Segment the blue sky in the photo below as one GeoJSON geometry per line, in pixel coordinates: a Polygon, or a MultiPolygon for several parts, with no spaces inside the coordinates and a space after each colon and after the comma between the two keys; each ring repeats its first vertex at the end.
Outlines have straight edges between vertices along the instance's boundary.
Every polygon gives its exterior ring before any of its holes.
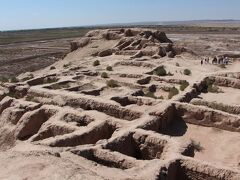
{"type": "Polygon", "coordinates": [[[153,21],[164,21],[187,20],[214,19],[240,19],[240,0],[0,0],[0,30],[25,29],[40,28],[55,27],[72,26],[91,25],[96,24],[119,23],[153,21]]]}

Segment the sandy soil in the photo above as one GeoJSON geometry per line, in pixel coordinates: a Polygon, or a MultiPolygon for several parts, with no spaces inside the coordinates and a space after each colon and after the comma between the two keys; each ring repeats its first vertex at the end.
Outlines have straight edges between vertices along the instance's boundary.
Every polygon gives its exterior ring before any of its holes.
{"type": "Polygon", "coordinates": [[[203,149],[202,151],[196,153],[194,157],[195,158],[203,161],[207,161],[221,166],[228,166],[232,168],[238,169],[239,168],[240,158],[240,154],[239,150],[240,144],[240,137],[239,133],[235,132],[230,132],[209,127],[205,127],[189,124],[187,124],[187,132],[181,137],[179,139],[184,142],[184,141],[193,140],[198,143],[200,143],[200,144],[203,149]]]}
{"type": "Polygon", "coordinates": [[[30,73],[24,73],[18,76],[20,83],[2,83],[0,87],[0,179],[128,179],[169,179],[173,180],[182,179],[231,179],[236,180],[240,175],[239,165],[240,161],[240,118],[238,113],[232,114],[204,106],[200,106],[189,104],[192,99],[200,97],[204,100],[221,102],[226,106],[230,105],[238,111],[239,106],[240,72],[238,58],[231,58],[232,62],[223,69],[217,65],[205,63],[201,66],[200,61],[206,56],[220,55],[226,53],[239,53],[237,45],[240,41],[239,35],[231,35],[173,34],[169,36],[173,41],[173,47],[165,34],[154,30],[149,32],[143,29],[125,30],[117,29],[111,30],[92,31],[82,39],[72,42],[71,47],[77,46],[77,49],[70,53],[62,60],[55,62],[52,66],[30,73]],[[222,89],[224,93],[205,93],[209,86],[207,79],[213,79],[212,83],[222,89]],[[203,149],[200,153],[190,140],[200,144],[203,149]],[[186,69],[191,71],[190,75],[183,74],[186,69]],[[107,66],[112,66],[112,71],[107,70],[107,66]],[[103,72],[107,73],[107,77],[102,76],[103,72]],[[162,68],[166,71],[162,76],[162,68]],[[99,64],[94,64],[97,59],[99,64]]]}
{"type": "Polygon", "coordinates": [[[63,58],[65,54],[69,53],[70,49],[68,43],[74,39],[66,39],[50,40],[42,41],[28,42],[12,44],[4,45],[0,45],[0,76],[9,77],[13,77],[17,76],[22,73],[30,71],[35,71],[49,66],[58,60],[63,58]]]}
{"type": "Polygon", "coordinates": [[[215,94],[217,93],[205,93],[207,94],[202,93],[200,97],[204,100],[212,102],[216,102],[225,104],[234,105],[240,105],[240,93],[239,89],[229,88],[225,87],[221,87],[221,91],[223,91],[223,93],[215,94]]]}

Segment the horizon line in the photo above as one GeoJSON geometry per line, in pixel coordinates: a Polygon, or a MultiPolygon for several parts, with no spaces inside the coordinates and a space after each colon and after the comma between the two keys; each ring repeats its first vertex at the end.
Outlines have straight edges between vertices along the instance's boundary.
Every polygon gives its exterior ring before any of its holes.
{"type": "Polygon", "coordinates": [[[239,21],[239,25],[240,23],[240,19],[199,19],[197,20],[179,20],[161,21],[144,21],[119,23],[106,23],[96,24],[82,25],[64,26],[48,27],[32,28],[20,29],[16,29],[0,30],[0,32],[4,32],[19,31],[24,31],[41,30],[52,29],[71,28],[89,28],[102,27],[113,26],[111,27],[118,26],[129,26],[133,25],[138,26],[159,26],[164,25],[162,26],[173,25],[182,25],[180,24],[150,24],[153,23],[168,23],[175,22],[173,23],[181,22],[179,23],[187,22],[191,22],[212,21],[212,22],[217,21],[221,22],[222,21],[226,21],[230,22],[239,21]],[[145,23],[146,24],[141,24],[141,23],[145,23]]]}

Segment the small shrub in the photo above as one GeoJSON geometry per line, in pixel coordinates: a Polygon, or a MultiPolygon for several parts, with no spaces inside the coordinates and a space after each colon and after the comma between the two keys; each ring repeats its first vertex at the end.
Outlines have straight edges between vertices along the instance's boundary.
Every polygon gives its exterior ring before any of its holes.
{"type": "Polygon", "coordinates": [[[17,95],[19,94],[13,92],[9,92],[4,96],[7,96],[18,99],[17,95]]]}
{"type": "Polygon", "coordinates": [[[58,84],[54,84],[50,87],[55,90],[61,89],[61,86],[58,84]]]}
{"type": "Polygon", "coordinates": [[[29,78],[31,79],[35,77],[34,76],[33,74],[29,74],[29,78]]]}
{"type": "Polygon", "coordinates": [[[51,70],[55,70],[57,68],[55,66],[51,66],[50,69],[51,70]]]}
{"type": "Polygon", "coordinates": [[[227,109],[225,105],[222,103],[210,102],[208,105],[210,108],[219,110],[227,112],[226,111],[227,109]]]}
{"type": "Polygon", "coordinates": [[[162,99],[163,101],[164,97],[163,96],[159,96],[161,97],[158,97],[158,99],[162,99]]]}
{"type": "Polygon", "coordinates": [[[177,88],[173,87],[172,87],[169,92],[168,97],[170,99],[172,99],[172,97],[178,94],[179,94],[179,90],[177,88]]]}
{"type": "Polygon", "coordinates": [[[99,66],[100,65],[100,61],[98,60],[97,60],[93,62],[93,66],[99,66]]]}
{"type": "Polygon", "coordinates": [[[0,82],[5,83],[5,82],[9,82],[9,79],[3,76],[0,76],[0,82]]]}
{"type": "Polygon", "coordinates": [[[149,92],[143,95],[146,97],[147,97],[155,99],[164,99],[164,97],[163,96],[157,97],[154,92],[149,92]]]}
{"type": "Polygon", "coordinates": [[[111,88],[119,87],[118,82],[114,80],[110,80],[108,81],[107,82],[107,86],[111,88]]]}
{"type": "Polygon", "coordinates": [[[5,92],[4,97],[8,96],[14,98],[19,99],[23,97],[23,94],[22,93],[17,91],[15,92],[12,91],[8,91],[8,93],[6,93],[5,92]]]}
{"type": "Polygon", "coordinates": [[[16,83],[20,81],[16,78],[16,77],[12,77],[10,80],[11,83],[16,83]]]}
{"type": "Polygon", "coordinates": [[[65,69],[69,67],[70,65],[71,67],[71,63],[66,63],[68,64],[64,64],[63,66],[65,69]]]}
{"type": "Polygon", "coordinates": [[[109,71],[113,71],[113,70],[112,66],[107,66],[106,70],[109,71]]]}
{"type": "Polygon", "coordinates": [[[207,78],[206,81],[206,86],[209,86],[214,84],[214,80],[207,78]]]}
{"type": "Polygon", "coordinates": [[[213,85],[209,85],[207,89],[208,92],[215,93],[221,93],[222,92],[218,86],[213,85]]]}
{"type": "Polygon", "coordinates": [[[101,75],[102,78],[108,78],[108,74],[105,72],[104,71],[101,75]]]}
{"type": "Polygon", "coordinates": [[[216,93],[221,93],[222,92],[220,88],[218,86],[214,85],[214,80],[212,79],[207,78],[206,80],[207,92],[216,93]]]}
{"type": "Polygon", "coordinates": [[[50,77],[52,78],[45,78],[43,84],[50,84],[58,81],[59,80],[55,77],[50,77]]]}
{"type": "Polygon", "coordinates": [[[168,72],[167,74],[168,76],[172,76],[175,75],[170,72],[168,72]]]}
{"type": "Polygon", "coordinates": [[[33,101],[34,99],[34,97],[29,95],[24,99],[27,101],[33,101]]]}
{"type": "Polygon", "coordinates": [[[186,69],[185,69],[183,73],[185,73],[183,74],[188,76],[192,74],[191,71],[192,70],[186,69]]]}
{"type": "Polygon", "coordinates": [[[28,74],[30,75],[26,77],[21,80],[21,81],[25,82],[23,81],[27,81],[34,78],[34,75],[32,74],[28,74]]]}
{"type": "Polygon", "coordinates": [[[225,64],[220,64],[219,67],[223,69],[227,68],[226,67],[225,64]]]}
{"type": "Polygon", "coordinates": [[[60,89],[66,89],[72,87],[67,83],[56,83],[54,84],[53,84],[47,88],[57,90],[60,89]]]}
{"type": "Polygon", "coordinates": [[[180,64],[178,63],[175,64],[177,65],[175,66],[180,67],[180,64]]]}
{"type": "Polygon", "coordinates": [[[154,98],[152,99],[157,99],[157,98],[153,92],[149,92],[145,94],[145,97],[154,98]]]}
{"type": "Polygon", "coordinates": [[[154,72],[155,75],[162,76],[166,76],[167,74],[166,70],[165,70],[164,66],[161,66],[157,68],[154,72]]]}
{"type": "Polygon", "coordinates": [[[205,149],[201,146],[200,142],[197,143],[196,141],[191,139],[191,145],[194,149],[195,150],[198,152],[201,152],[205,149]]]}
{"type": "Polygon", "coordinates": [[[26,97],[26,101],[29,101],[39,103],[39,101],[38,100],[34,98],[34,96],[29,95],[26,97]]]}
{"type": "Polygon", "coordinates": [[[186,81],[182,81],[184,82],[181,82],[180,86],[180,90],[183,91],[189,86],[189,83],[186,81]]]}

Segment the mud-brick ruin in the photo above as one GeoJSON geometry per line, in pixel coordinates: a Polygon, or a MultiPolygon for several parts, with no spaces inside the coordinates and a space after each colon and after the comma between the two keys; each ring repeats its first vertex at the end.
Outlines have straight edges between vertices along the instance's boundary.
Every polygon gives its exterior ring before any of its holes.
{"type": "Polygon", "coordinates": [[[0,85],[0,160],[4,167],[0,172],[0,179],[17,177],[21,179],[55,179],[103,179],[196,180],[221,179],[240,180],[240,103],[229,103],[240,92],[240,73],[211,66],[209,70],[202,70],[194,59],[195,54],[189,49],[177,45],[162,32],[155,30],[133,29],[115,29],[111,30],[98,30],[90,31],[86,36],[71,43],[71,52],[62,60],[49,67],[39,71],[23,74],[18,77],[19,82],[12,83],[6,82],[0,85]],[[185,73],[186,69],[190,70],[191,74],[185,73]]]}

